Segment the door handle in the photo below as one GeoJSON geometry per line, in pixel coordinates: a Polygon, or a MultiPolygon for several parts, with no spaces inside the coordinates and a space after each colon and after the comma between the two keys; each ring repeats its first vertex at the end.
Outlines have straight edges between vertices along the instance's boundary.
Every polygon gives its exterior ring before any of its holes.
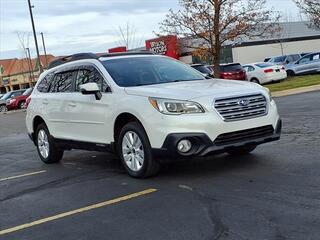
{"type": "Polygon", "coordinates": [[[43,104],[48,105],[48,103],[49,103],[47,99],[44,99],[42,102],[43,104]]]}
{"type": "Polygon", "coordinates": [[[71,107],[76,107],[76,104],[74,103],[69,103],[68,105],[71,107]]]}

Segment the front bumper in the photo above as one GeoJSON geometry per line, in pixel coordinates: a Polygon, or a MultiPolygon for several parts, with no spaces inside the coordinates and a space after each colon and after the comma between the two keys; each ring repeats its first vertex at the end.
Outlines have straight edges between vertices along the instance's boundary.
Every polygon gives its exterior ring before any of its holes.
{"type": "Polygon", "coordinates": [[[202,133],[182,133],[170,134],[167,136],[162,148],[158,149],[153,149],[154,155],[158,157],[190,157],[205,156],[215,154],[223,153],[229,150],[240,147],[249,146],[256,146],[265,143],[279,140],[280,138],[282,127],[282,122],[279,118],[275,129],[270,125],[257,128],[248,129],[229,133],[223,134],[219,136],[212,142],[206,134],[202,133]],[[186,154],[182,154],[177,151],[177,143],[183,139],[187,139],[192,142],[192,147],[190,151],[186,154]]]}

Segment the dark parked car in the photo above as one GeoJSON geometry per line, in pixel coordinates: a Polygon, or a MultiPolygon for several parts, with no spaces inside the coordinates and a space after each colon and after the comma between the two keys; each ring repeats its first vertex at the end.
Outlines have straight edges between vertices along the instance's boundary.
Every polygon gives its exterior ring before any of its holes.
{"type": "Polygon", "coordinates": [[[245,70],[239,63],[234,63],[230,64],[221,64],[220,67],[220,78],[224,79],[237,80],[247,80],[247,78],[245,70]]]}
{"type": "Polygon", "coordinates": [[[26,99],[30,96],[33,90],[33,88],[28,88],[30,89],[25,90],[22,95],[15,97],[12,98],[6,102],[7,110],[12,110],[21,109],[25,108],[26,99]]]}
{"type": "Polygon", "coordinates": [[[269,60],[269,62],[273,63],[277,65],[285,65],[290,64],[295,62],[301,58],[300,54],[289,54],[291,55],[286,55],[274,57],[269,60]]]}
{"type": "Polygon", "coordinates": [[[191,65],[191,67],[197,70],[201,73],[206,77],[213,77],[213,71],[211,67],[211,66],[206,65],[202,64],[195,64],[191,65]]]}
{"type": "Polygon", "coordinates": [[[0,112],[4,112],[8,110],[7,109],[6,105],[7,101],[11,101],[9,100],[15,97],[19,96],[23,94],[24,91],[25,93],[25,89],[21,90],[17,90],[11,91],[3,95],[0,99],[0,112]]]}

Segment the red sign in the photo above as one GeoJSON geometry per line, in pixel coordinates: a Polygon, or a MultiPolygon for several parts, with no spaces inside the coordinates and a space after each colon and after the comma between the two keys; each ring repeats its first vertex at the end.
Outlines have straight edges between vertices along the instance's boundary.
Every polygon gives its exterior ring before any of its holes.
{"type": "Polygon", "coordinates": [[[177,36],[169,35],[170,36],[166,36],[154,39],[148,40],[146,42],[146,49],[155,53],[155,54],[164,55],[177,59],[179,59],[178,45],[178,41],[177,36]]]}
{"type": "Polygon", "coordinates": [[[126,52],[127,50],[125,46],[120,46],[122,47],[117,47],[109,49],[108,52],[111,53],[126,52]]]}

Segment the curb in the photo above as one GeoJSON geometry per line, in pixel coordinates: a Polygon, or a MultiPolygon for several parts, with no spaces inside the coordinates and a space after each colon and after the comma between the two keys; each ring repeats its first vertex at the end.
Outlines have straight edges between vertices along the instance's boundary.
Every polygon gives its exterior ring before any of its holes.
{"type": "Polygon", "coordinates": [[[288,96],[296,94],[311,92],[316,91],[320,91],[320,84],[316,85],[310,86],[286,90],[274,92],[272,94],[273,97],[279,97],[288,96]]]}

